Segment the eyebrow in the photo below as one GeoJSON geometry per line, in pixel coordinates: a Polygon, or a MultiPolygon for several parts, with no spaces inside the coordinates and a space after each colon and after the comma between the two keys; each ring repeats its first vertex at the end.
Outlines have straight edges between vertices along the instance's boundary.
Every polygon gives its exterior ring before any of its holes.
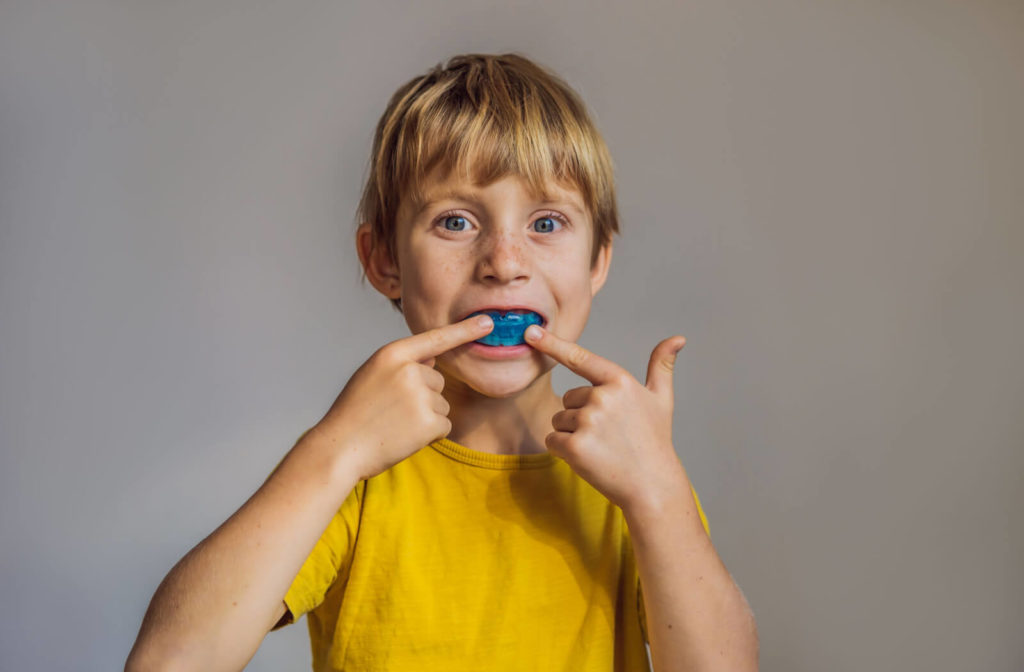
{"type": "Polygon", "coordinates": [[[420,200],[420,206],[417,214],[427,207],[438,202],[446,200],[456,200],[463,201],[479,205],[481,201],[479,192],[448,187],[442,190],[439,190],[428,193],[420,200]]]}
{"type": "MultiPolygon", "coordinates": [[[[414,217],[418,217],[425,210],[432,205],[445,200],[456,200],[481,205],[481,198],[478,191],[449,187],[439,191],[428,193],[418,204],[414,217]]],[[[562,199],[556,198],[552,200],[539,201],[535,204],[541,207],[567,207],[581,217],[586,217],[586,209],[574,199],[562,199]]]]}

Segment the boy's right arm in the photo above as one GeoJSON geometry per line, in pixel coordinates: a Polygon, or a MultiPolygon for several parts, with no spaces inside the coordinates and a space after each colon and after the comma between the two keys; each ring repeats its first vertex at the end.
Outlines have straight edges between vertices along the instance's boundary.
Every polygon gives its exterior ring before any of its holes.
{"type": "Polygon", "coordinates": [[[278,622],[285,610],[282,599],[314,545],[359,478],[351,467],[331,454],[332,445],[312,430],[297,443],[266,482],[237,512],[183,558],[164,579],[154,595],[126,665],[126,670],[240,670],[251,659],[266,633],[278,622]]]}
{"type": "Polygon", "coordinates": [[[322,533],[356,484],[385,470],[451,430],[448,402],[443,398],[444,377],[432,367],[437,356],[457,346],[483,337],[494,327],[489,319],[472,318],[395,341],[381,348],[355,372],[326,415],[297,442],[259,490],[223,524],[179,561],[159,586],[151,602],[125,670],[240,670],[251,659],[264,637],[284,613],[283,598],[322,533]]]}

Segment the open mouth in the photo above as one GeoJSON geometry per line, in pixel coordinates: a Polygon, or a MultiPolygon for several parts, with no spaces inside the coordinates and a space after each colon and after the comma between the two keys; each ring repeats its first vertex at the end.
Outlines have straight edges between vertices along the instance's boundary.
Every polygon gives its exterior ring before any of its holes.
{"type": "Polygon", "coordinates": [[[484,345],[502,347],[513,346],[525,344],[524,334],[527,327],[532,324],[543,325],[545,321],[541,315],[533,311],[525,310],[484,310],[475,312],[470,315],[485,314],[491,317],[495,325],[493,330],[488,334],[475,342],[484,345]]]}

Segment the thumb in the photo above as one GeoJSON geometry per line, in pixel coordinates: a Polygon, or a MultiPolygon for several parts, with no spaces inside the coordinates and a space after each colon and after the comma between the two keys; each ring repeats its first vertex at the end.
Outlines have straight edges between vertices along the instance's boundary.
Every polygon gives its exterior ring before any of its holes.
{"type": "Polygon", "coordinates": [[[657,394],[672,396],[673,373],[676,357],[678,353],[686,343],[685,337],[679,336],[674,336],[660,342],[655,348],[651,355],[646,382],[646,387],[657,394]]]}

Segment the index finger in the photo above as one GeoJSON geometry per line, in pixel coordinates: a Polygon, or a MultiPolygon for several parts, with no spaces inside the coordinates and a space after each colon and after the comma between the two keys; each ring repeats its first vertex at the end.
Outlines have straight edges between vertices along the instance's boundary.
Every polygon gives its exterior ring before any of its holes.
{"type": "Polygon", "coordinates": [[[537,325],[532,325],[526,330],[528,343],[541,352],[548,355],[574,372],[596,385],[612,382],[616,378],[624,374],[629,374],[624,369],[613,362],[598,355],[577,344],[563,339],[537,325]],[[531,338],[533,333],[539,333],[541,338],[535,339],[531,338]],[[534,332],[535,327],[538,331],[534,332]]]}
{"type": "Polygon", "coordinates": [[[474,341],[486,335],[492,331],[494,325],[490,317],[486,315],[476,315],[458,322],[422,332],[403,339],[403,350],[409,357],[418,361],[438,356],[462,344],[474,341]]]}

